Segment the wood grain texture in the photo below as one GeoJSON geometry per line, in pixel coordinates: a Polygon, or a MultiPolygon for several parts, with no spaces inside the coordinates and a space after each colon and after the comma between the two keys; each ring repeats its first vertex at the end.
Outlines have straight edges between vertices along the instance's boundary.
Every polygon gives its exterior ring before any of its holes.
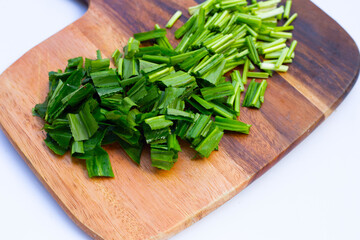
{"type": "MultiPolygon", "coordinates": [[[[179,161],[171,171],[167,172],[154,169],[150,166],[149,151],[143,153],[141,167],[135,165],[117,145],[111,145],[105,148],[109,153],[116,179],[88,179],[84,163],[68,156],[57,157],[49,151],[43,142],[46,133],[40,131],[43,123],[31,115],[31,109],[37,103],[42,102],[47,93],[48,84],[47,71],[65,67],[67,59],[78,56],[96,57],[95,50],[100,49],[105,56],[110,56],[114,48],[122,48],[133,33],[152,29],[155,22],[164,26],[171,15],[179,8],[185,13],[187,8],[195,4],[192,0],[177,1],[173,0],[91,0],[89,9],[83,17],[28,52],[0,76],[0,125],[20,154],[48,190],[67,213],[81,228],[94,238],[103,240],[122,239],[166,239],[200,219],[232,197],[265,172],[309,134],[336,108],[353,86],[358,75],[360,62],[359,51],[353,41],[342,28],[308,0],[294,1],[293,8],[300,15],[295,24],[294,38],[299,41],[295,60],[288,73],[276,74],[270,79],[265,102],[260,110],[242,109],[240,120],[253,125],[250,136],[235,134],[226,134],[220,144],[220,151],[213,153],[210,158],[196,161],[190,160],[194,153],[185,143],[184,151],[179,154],[179,161]]],[[[175,43],[171,35],[181,25],[178,21],[168,37],[175,43]]],[[[186,21],[185,15],[181,20],[186,21]]]]}

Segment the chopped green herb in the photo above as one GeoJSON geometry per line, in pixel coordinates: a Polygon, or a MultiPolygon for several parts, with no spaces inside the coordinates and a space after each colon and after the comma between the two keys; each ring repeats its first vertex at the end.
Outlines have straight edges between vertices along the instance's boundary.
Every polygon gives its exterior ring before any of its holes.
{"type": "Polygon", "coordinates": [[[76,153],[82,154],[85,153],[84,150],[83,141],[75,141],[72,143],[71,154],[74,155],[76,153]]]}
{"type": "Polygon", "coordinates": [[[211,153],[218,145],[224,133],[220,128],[216,127],[206,136],[206,138],[202,140],[195,150],[202,156],[207,158],[209,157],[211,153]]]}
{"type": "Polygon", "coordinates": [[[298,14],[296,13],[294,14],[293,14],[283,26],[284,27],[286,27],[290,25],[298,16],[298,14]]]}
{"type": "Polygon", "coordinates": [[[255,44],[252,37],[251,36],[247,36],[249,37],[246,37],[246,42],[250,53],[249,56],[254,63],[254,64],[258,65],[260,63],[260,59],[258,53],[256,49],[255,44]]]}
{"type": "Polygon", "coordinates": [[[73,114],[70,113],[67,115],[69,122],[71,130],[73,136],[75,141],[80,141],[87,140],[97,131],[98,127],[98,125],[96,121],[90,111],[90,107],[88,103],[86,103],[83,108],[79,113],[73,114]]]}
{"type": "MultiPolygon", "coordinates": [[[[68,60],[65,70],[49,72],[49,92],[44,102],[34,107],[33,114],[45,119],[44,130],[48,133],[44,143],[56,154],[63,155],[71,149],[71,156],[85,160],[89,177],[114,177],[109,156],[101,146],[117,142],[135,164],[139,164],[145,143],[150,146],[151,166],[169,171],[177,161],[181,148],[177,136],[188,142],[200,157],[209,157],[212,151],[219,150],[219,143],[225,131],[231,131],[248,134],[251,126],[237,120],[241,109],[241,94],[247,88],[242,107],[260,108],[264,102],[267,81],[257,82],[253,80],[246,87],[248,78],[266,79],[272,76],[273,71],[286,72],[295,56],[296,40],[288,47],[287,42],[292,38],[293,22],[298,17],[296,13],[290,16],[292,0],[287,0],[284,8],[280,0],[252,1],[250,5],[246,0],[207,0],[202,3],[188,9],[191,16],[175,33],[175,38],[182,39],[174,49],[166,35],[166,30],[156,24],[153,30],[134,34],[120,52],[118,47],[111,56],[114,67],[110,66],[110,59],[103,57],[100,50],[96,51],[96,59],[77,57],[68,60]],[[242,74],[237,68],[242,66],[242,74]]],[[[165,26],[170,29],[182,15],[181,11],[177,11],[165,26]]]]}
{"type": "Polygon", "coordinates": [[[291,7],[292,5],[292,0],[287,0],[286,3],[285,7],[284,16],[285,19],[289,19],[291,7]]]}
{"type": "Polygon", "coordinates": [[[108,153],[102,148],[98,145],[95,149],[87,152],[81,156],[76,157],[78,158],[87,160],[86,161],[86,165],[89,177],[91,178],[94,177],[114,177],[114,174],[111,165],[108,153]]]}
{"type": "Polygon", "coordinates": [[[148,124],[152,131],[153,130],[157,130],[165,128],[170,126],[173,125],[173,122],[169,120],[166,120],[164,115],[160,115],[158,116],[146,119],[145,122],[146,123],[148,124]]]}
{"type": "Polygon", "coordinates": [[[196,114],[196,116],[194,118],[194,122],[191,124],[186,133],[186,138],[192,140],[190,139],[195,139],[199,137],[202,132],[207,125],[210,120],[211,116],[196,114]]]}
{"type": "Polygon", "coordinates": [[[268,78],[269,76],[269,74],[265,72],[247,72],[247,77],[250,78],[268,78]]]}
{"type": "MultiPolygon", "coordinates": [[[[165,34],[165,36],[164,37],[156,38],[156,42],[157,42],[161,50],[161,48],[167,49],[171,51],[173,50],[173,48],[165,34]]],[[[155,26],[155,30],[157,30],[161,29],[159,25],[157,23],[155,26]]]]}
{"type": "Polygon", "coordinates": [[[275,64],[275,67],[278,68],[284,63],[285,59],[286,58],[288,54],[289,48],[284,48],[282,51],[282,52],[277,61],[275,64]]]}
{"type": "Polygon", "coordinates": [[[47,134],[47,138],[44,140],[45,144],[49,147],[48,148],[52,150],[55,154],[63,156],[61,155],[64,155],[67,151],[67,149],[60,146],[55,140],[51,138],[49,134],[47,134]]]}
{"type": "Polygon", "coordinates": [[[238,92],[240,92],[240,93],[244,91],[244,86],[241,80],[241,76],[239,71],[237,69],[230,74],[232,80],[232,84],[234,89],[234,94],[228,97],[227,101],[226,103],[232,107],[234,106],[234,102],[237,96],[238,92]]]}
{"type": "Polygon", "coordinates": [[[293,55],[298,42],[295,40],[291,43],[291,44],[290,48],[287,53],[286,56],[287,59],[291,58],[293,55]]]}
{"type": "Polygon", "coordinates": [[[247,134],[249,134],[250,129],[251,125],[235,120],[230,119],[226,118],[221,118],[223,117],[216,116],[215,119],[214,124],[220,128],[224,130],[233,131],[242,133],[247,134]]]}
{"type": "Polygon", "coordinates": [[[166,26],[166,28],[171,28],[178,19],[182,16],[182,12],[180,11],[176,11],[176,13],[171,17],[166,26]]]}
{"type": "Polygon", "coordinates": [[[263,70],[272,70],[280,72],[287,72],[287,71],[289,67],[284,65],[282,65],[278,67],[273,63],[263,62],[262,64],[261,62],[260,68],[263,70]]]}
{"type": "Polygon", "coordinates": [[[182,120],[192,122],[194,118],[194,114],[193,113],[180,110],[176,109],[168,108],[166,110],[166,119],[171,120],[182,120]]]}
{"type": "Polygon", "coordinates": [[[255,80],[252,80],[248,88],[243,102],[243,106],[245,107],[249,107],[260,108],[262,104],[264,101],[264,96],[267,85],[267,81],[265,80],[264,80],[260,83],[255,82],[255,80]]]}
{"type": "Polygon", "coordinates": [[[139,53],[139,48],[140,42],[137,40],[131,37],[128,42],[128,43],[124,48],[124,54],[126,58],[132,58],[138,51],[139,53]]]}
{"type": "Polygon", "coordinates": [[[151,31],[139,33],[134,34],[134,37],[136,40],[141,42],[153,39],[164,37],[166,36],[166,30],[164,29],[156,29],[151,31]]]}
{"type": "Polygon", "coordinates": [[[166,76],[158,80],[160,81],[167,87],[186,87],[193,84],[194,83],[196,83],[196,81],[194,77],[187,73],[182,71],[179,71],[172,74],[166,76]]]}
{"type": "Polygon", "coordinates": [[[202,88],[200,91],[205,100],[209,101],[215,99],[223,98],[224,97],[229,96],[235,93],[234,88],[231,83],[227,82],[224,82],[215,87],[210,87],[202,88]]]}

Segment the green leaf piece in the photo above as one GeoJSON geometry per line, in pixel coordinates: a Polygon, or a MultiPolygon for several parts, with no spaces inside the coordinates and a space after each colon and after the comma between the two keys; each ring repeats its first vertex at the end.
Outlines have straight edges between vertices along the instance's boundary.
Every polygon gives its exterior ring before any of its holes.
{"type": "Polygon", "coordinates": [[[83,154],[85,153],[84,148],[83,141],[75,141],[72,143],[71,154],[73,155],[78,153],[79,154],[83,154]]]}
{"type": "Polygon", "coordinates": [[[166,114],[165,118],[169,120],[181,120],[188,121],[192,122],[194,118],[195,117],[193,113],[180,110],[171,108],[167,108],[166,110],[166,114]]]}
{"type": "Polygon", "coordinates": [[[157,168],[165,170],[169,170],[173,167],[174,163],[174,159],[173,161],[174,156],[174,152],[172,151],[156,149],[151,149],[151,152],[152,166],[157,168]]]}
{"type": "Polygon", "coordinates": [[[90,107],[88,103],[86,103],[83,108],[80,112],[76,114],[71,114],[70,112],[67,116],[69,121],[71,131],[75,141],[81,141],[89,139],[97,130],[99,126],[98,125],[96,121],[90,111],[90,107]]]}
{"type": "Polygon", "coordinates": [[[52,150],[55,154],[62,156],[63,155],[67,152],[67,149],[60,146],[55,140],[51,138],[49,134],[47,134],[47,138],[44,141],[48,148],[52,150]]]}
{"type": "Polygon", "coordinates": [[[151,129],[152,130],[157,130],[161,129],[166,128],[173,125],[173,122],[169,120],[166,120],[165,115],[161,115],[154,117],[146,119],[145,118],[145,122],[151,129]]]}
{"type": "Polygon", "coordinates": [[[201,156],[208,158],[213,150],[217,147],[224,133],[220,128],[216,127],[207,135],[207,137],[203,139],[195,149],[201,156]]]}
{"type": "Polygon", "coordinates": [[[93,150],[87,152],[83,155],[78,157],[78,158],[87,160],[86,161],[86,165],[89,177],[91,178],[96,177],[114,177],[114,175],[109,157],[108,153],[102,148],[100,146],[96,146],[93,150]]]}
{"type": "Polygon", "coordinates": [[[126,79],[139,75],[139,65],[138,61],[135,57],[129,58],[131,59],[125,58],[123,61],[123,78],[126,79]]]}
{"type": "Polygon", "coordinates": [[[232,95],[235,93],[234,88],[232,84],[228,82],[224,82],[226,83],[222,83],[215,87],[210,87],[202,88],[200,91],[205,100],[209,101],[215,99],[217,99],[232,95]]]}
{"type": "Polygon", "coordinates": [[[233,131],[242,133],[247,134],[249,134],[250,129],[251,125],[235,120],[230,119],[226,118],[221,118],[223,117],[216,116],[215,119],[214,124],[220,128],[224,130],[233,131]]]}
{"type": "Polygon", "coordinates": [[[135,54],[139,52],[139,50],[140,42],[137,40],[131,37],[128,42],[128,43],[124,48],[125,59],[126,58],[130,58],[134,57],[135,54]]]}
{"type": "Polygon", "coordinates": [[[70,131],[71,130],[65,131],[61,129],[62,130],[53,130],[48,132],[49,136],[58,143],[59,146],[65,149],[66,149],[69,147],[71,139],[72,139],[72,135],[70,131]]]}
{"type": "Polygon", "coordinates": [[[156,29],[151,31],[139,33],[134,34],[134,37],[136,40],[141,42],[153,39],[164,37],[166,36],[166,29],[156,29]]]}
{"type": "Polygon", "coordinates": [[[267,82],[268,81],[264,80],[260,83],[258,83],[254,80],[252,80],[248,88],[243,102],[243,106],[245,107],[249,107],[260,108],[261,106],[264,101],[264,97],[265,91],[267,87],[267,82]]]}
{"type": "Polygon", "coordinates": [[[48,102],[48,105],[47,110],[45,116],[45,120],[49,122],[51,122],[57,118],[63,112],[66,107],[67,106],[62,103],[62,99],[68,95],[75,91],[80,87],[81,81],[82,80],[84,76],[84,72],[81,70],[76,70],[68,77],[65,83],[64,83],[60,80],[59,79],[59,83],[53,92],[51,97],[48,102]]]}
{"type": "Polygon", "coordinates": [[[186,133],[186,138],[189,139],[194,139],[198,138],[201,134],[203,130],[207,125],[211,118],[211,116],[203,115],[196,114],[196,115],[194,118],[194,122],[191,124],[186,133]]]}
{"type": "Polygon", "coordinates": [[[164,109],[166,108],[173,102],[183,94],[186,89],[184,88],[176,88],[170,87],[165,89],[165,92],[163,97],[159,104],[158,109],[164,109]]]}
{"type": "Polygon", "coordinates": [[[178,71],[177,73],[171,74],[159,79],[166,87],[173,87],[177,88],[186,87],[196,82],[196,78],[187,73],[182,71],[178,71]]]}
{"type": "Polygon", "coordinates": [[[85,69],[88,74],[90,74],[94,72],[105,71],[103,70],[108,70],[110,66],[110,59],[99,59],[93,60],[86,58],[85,61],[85,69]]]}

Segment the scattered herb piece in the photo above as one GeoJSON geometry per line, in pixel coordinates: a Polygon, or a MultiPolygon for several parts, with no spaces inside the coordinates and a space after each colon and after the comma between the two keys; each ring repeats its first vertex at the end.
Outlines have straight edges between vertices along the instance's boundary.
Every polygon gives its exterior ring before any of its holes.
{"type": "Polygon", "coordinates": [[[176,11],[174,15],[170,18],[169,22],[166,24],[166,28],[172,28],[172,27],[177,20],[182,16],[182,12],[180,11],[176,11]]]}

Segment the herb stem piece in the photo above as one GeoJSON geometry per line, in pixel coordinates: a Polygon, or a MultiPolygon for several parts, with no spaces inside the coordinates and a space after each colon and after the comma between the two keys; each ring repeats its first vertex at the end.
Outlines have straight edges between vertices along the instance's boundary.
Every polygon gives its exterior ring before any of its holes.
{"type": "Polygon", "coordinates": [[[166,25],[166,28],[171,28],[178,19],[182,16],[182,12],[180,11],[176,11],[175,13],[170,19],[166,25]]]}
{"type": "Polygon", "coordinates": [[[289,19],[291,7],[292,5],[292,0],[287,0],[286,3],[285,7],[284,16],[285,19],[289,19]]]}

